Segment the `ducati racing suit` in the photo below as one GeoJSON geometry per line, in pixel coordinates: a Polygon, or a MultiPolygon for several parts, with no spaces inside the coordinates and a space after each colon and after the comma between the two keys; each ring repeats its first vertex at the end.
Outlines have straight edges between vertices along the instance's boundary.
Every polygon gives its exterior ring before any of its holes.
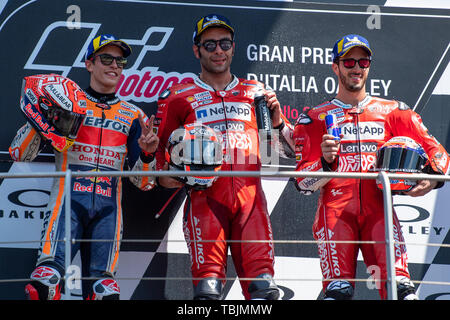
{"type": "MultiPolygon", "coordinates": [[[[64,171],[68,169],[74,171],[123,171],[127,155],[129,167],[138,171],[149,171],[154,169],[155,159],[142,153],[137,141],[141,134],[141,129],[138,118],[141,113],[145,121],[149,120],[140,108],[121,100],[114,95],[102,95],[89,88],[86,91],[87,99],[87,113],[74,144],[67,151],[61,152],[54,151],[56,171],[64,171]]],[[[122,183],[120,177],[73,177],[71,183],[71,239],[79,239],[112,240],[87,243],[75,242],[72,246],[72,259],[81,246],[82,271],[83,277],[113,277],[117,267],[122,229],[122,183]]],[[[48,206],[49,216],[45,217],[41,244],[37,266],[50,266],[56,269],[60,275],[64,275],[65,247],[63,240],[65,236],[65,202],[64,177],[54,179],[48,206]]],[[[18,132],[10,148],[11,155],[19,155],[14,161],[32,161],[40,151],[40,145],[46,141],[27,123],[18,132]]],[[[154,185],[151,177],[130,177],[130,181],[143,190],[151,189],[154,185]]],[[[83,281],[83,298],[92,298],[92,285],[83,281]]],[[[31,277],[40,275],[35,273],[31,277]]]]}
{"type": "MultiPolygon", "coordinates": [[[[325,171],[352,172],[368,172],[376,167],[376,152],[386,141],[395,136],[407,136],[421,144],[429,158],[428,173],[447,174],[449,167],[449,158],[447,152],[429,133],[418,114],[401,102],[367,96],[357,107],[347,105],[336,99],[304,111],[298,119],[293,133],[298,171],[312,172],[325,171]],[[340,142],[340,147],[337,160],[331,164],[326,163],[322,155],[321,147],[322,137],[326,132],[324,120],[325,115],[335,113],[338,121],[343,137],[340,142]]],[[[382,191],[378,188],[374,179],[323,179],[312,177],[295,178],[297,188],[306,195],[320,189],[319,201],[313,228],[313,235],[319,242],[318,248],[324,282],[325,295],[331,278],[336,279],[343,278],[354,279],[358,251],[360,248],[367,266],[377,265],[381,270],[381,278],[386,279],[386,260],[385,244],[336,243],[332,241],[385,241],[384,212],[382,191]]],[[[407,254],[405,245],[396,245],[395,256],[395,267],[397,278],[405,277],[410,278],[407,265],[407,254]]],[[[398,219],[394,211],[394,240],[404,242],[398,219]]],[[[386,287],[382,281],[379,291],[382,298],[386,298],[386,287]]],[[[351,292],[347,298],[352,295],[353,289],[349,288],[351,292]]]]}
{"type": "MultiPolygon", "coordinates": [[[[193,278],[195,299],[216,299],[221,298],[226,272],[228,244],[230,248],[237,274],[241,278],[262,278],[254,281],[240,281],[245,299],[253,298],[276,299],[279,295],[277,287],[273,281],[274,268],[274,248],[271,242],[273,238],[270,219],[260,178],[250,177],[219,177],[212,186],[204,190],[189,190],[184,210],[183,228],[191,259],[191,270],[193,278]],[[266,240],[258,243],[250,242],[253,240],[266,240]],[[241,241],[227,243],[228,240],[241,241]]],[[[257,171],[261,169],[260,149],[253,101],[254,93],[265,87],[262,83],[240,79],[234,76],[232,81],[223,91],[216,91],[197,77],[192,82],[174,86],[162,94],[158,101],[158,110],[155,121],[160,143],[156,155],[158,169],[162,169],[165,161],[164,156],[165,148],[170,134],[182,125],[196,122],[201,123],[222,132],[223,138],[224,161],[221,170],[246,171],[257,171]]]]}

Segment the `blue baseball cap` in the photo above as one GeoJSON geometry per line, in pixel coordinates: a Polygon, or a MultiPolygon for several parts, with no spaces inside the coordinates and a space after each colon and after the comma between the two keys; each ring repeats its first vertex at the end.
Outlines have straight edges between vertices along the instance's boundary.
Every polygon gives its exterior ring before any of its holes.
{"type": "Polygon", "coordinates": [[[109,34],[105,34],[96,37],[90,42],[87,50],[85,54],[85,60],[87,60],[91,58],[93,54],[99,50],[103,47],[110,44],[115,45],[119,47],[123,50],[123,55],[124,57],[128,57],[131,53],[131,47],[124,41],[117,38],[113,35],[109,34]]]}
{"type": "Polygon", "coordinates": [[[197,21],[194,31],[193,36],[193,42],[195,43],[202,32],[211,27],[221,27],[227,29],[232,33],[232,34],[234,38],[234,29],[231,24],[229,20],[225,17],[221,15],[215,14],[210,14],[206,16],[197,21]]]}
{"type": "Polygon", "coordinates": [[[355,47],[361,47],[366,50],[370,57],[372,55],[372,51],[369,44],[368,40],[361,36],[356,34],[351,34],[343,37],[336,42],[333,48],[332,55],[332,59],[334,62],[336,58],[344,56],[349,50],[355,47]]]}

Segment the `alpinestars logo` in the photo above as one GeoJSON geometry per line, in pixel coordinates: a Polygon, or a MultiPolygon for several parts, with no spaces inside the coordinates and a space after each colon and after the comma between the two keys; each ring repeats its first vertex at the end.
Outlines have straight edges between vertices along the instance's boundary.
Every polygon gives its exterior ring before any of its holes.
{"type": "Polygon", "coordinates": [[[204,263],[205,262],[204,258],[202,236],[202,231],[200,227],[198,226],[199,220],[198,218],[194,216],[193,218],[194,222],[194,244],[195,256],[197,264],[197,268],[199,268],[199,265],[204,263]]]}
{"type": "MultiPolygon", "coordinates": [[[[163,50],[170,39],[174,28],[168,27],[151,26],[146,29],[141,39],[131,39],[121,38],[126,42],[133,47],[133,59],[136,57],[134,64],[126,68],[123,72],[117,88],[117,95],[125,101],[129,101],[149,103],[157,100],[159,96],[164,90],[173,85],[189,81],[196,75],[192,73],[180,73],[176,71],[161,71],[158,66],[153,66],[145,67],[140,69],[143,59],[149,54],[163,50]],[[159,39],[159,43],[149,43],[152,35],[152,39],[156,38],[159,39]]],[[[80,29],[72,30],[67,29],[67,21],[56,21],[47,26],[35,46],[23,69],[40,70],[50,72],[56,72],[60,73],[64,76],[68,76],[73,68],[85,68],[84,59],[89,43],[95,36],[99,34],[101,23],[94,23],[80,22],[80,29]],[[38,63],[41,50],[52,46],[53,33],[60,33],[67,30],[67,39],[70,39],[74,32],[86,33],[84,29],[92,30],[85,39],[83,44],[73,40],[73,46],[66,49],[78,52],[74,61],[70,64],[44,64],[38,63]]]]}

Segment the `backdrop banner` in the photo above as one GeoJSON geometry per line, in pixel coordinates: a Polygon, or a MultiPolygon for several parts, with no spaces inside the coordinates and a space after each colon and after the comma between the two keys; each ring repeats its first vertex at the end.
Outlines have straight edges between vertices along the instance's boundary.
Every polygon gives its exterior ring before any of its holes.
{"type": "MultiPolygon", "coordinates": [[[[3,76],[0,115],[2,134],[0,138],[0,164],[2,172],[18,173],[54,171],[52,151],[46,148],[34,163],[12,163],[8,153],[8,148],[19,127],[26,121],[19,110],[19,100],[23,77],[41,73],[58,73],[69,77],[85,89],[89,84],[89,75],[84,66],[84,55],[90,40],[98,34],[113,34],[129,43],[133,51],[117,89],[117,96],[142,108],[148,116],[156,112],[156,102],[160,93],[170,86],[190,79],[200,71],[199,63],[192,51],[192,35],[195,22],[204,15],[215,13],[228,16],[236,30],[236,49],[231,71],[241,78],[254,79],[264,82],[275,90],[286,117],[294,124],[304,107],[316,105],[334,97],[337,91],[337,80],[331,69],[331,51],[336,40],[346,34],[357,33],[369,39],[373,52],[373,62],[366,89],[370,95],[403,101],[420,114],[429,131],[450,151],[450,45],[448,35],[450,28],[450,10],[442,9],[405,8],[370,5],[343,5],[293,2],[247,1],[160,1],[42,0],[28,2],[8,1],[0,8],[0,41],[3,45],[0,55],[3,76]]],[[[121,290],[121,299],[128,300],[168,299],[173,300],[191,299],[193,291],[190,276],[190,262],[182,228],[182,209],[185,199],[185,190],[177,193],[158,187],[148,192],[140,191],[124,177],[123,186],[124,232],[117,276],[121,290]]],[[[275,280],[280,286],[284,300],[315,300],[321,297],[321,279],[320,264],[316,245],[291,240],[313,240],[312,229],[318,195],[302,196],[286,178],[263,179],[275,240],[288,240],[295,243],[275,243],[275,280]]],[[[450,188],[448,184],[420,198],[394,196],[394,203],[408,247],[409,265],[413,281],[428,281],[417,284],[419,299],[450,299],[450,288],[442,282],[450,281],[450,256],[448,248],[425,244],[449,244],[450,206],[450,188]]],[[[27,279],[34,268],[44,219],[52,179],[0,179],[0,279],[27,279]]],[[[0,283],[0,299],[24,299],[24,281],[4,282],[0,283]]],[[[242,300],[243,296],[230,258],[225,291],[227,300],[242,300]]],[[[357,282],[355,299],[379,299],[375,282],[357,282]]],[[[370,280],[371,273],[358,256],[357,277],[370,280]]],[[[280,170],[294,170],[295,160],[281,160],[280,170]]],[[[74,288],[71,293],[74,299],[81,299],[80,288],[74,288]]],[[[79,264],[78,255],[73,262],[79,264]]]]}

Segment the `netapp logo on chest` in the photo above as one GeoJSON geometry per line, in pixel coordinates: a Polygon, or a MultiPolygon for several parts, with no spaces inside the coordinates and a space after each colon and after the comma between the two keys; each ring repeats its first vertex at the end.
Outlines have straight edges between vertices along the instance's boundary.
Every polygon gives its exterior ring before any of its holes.
{"type": "Polygon", "coordinates": [[[221,120],[225,119],[230,120],[251,121],[251,105],[244,103],[226,102],[224,103],[218,103],[200,107],[195,110],[196,117],[203,122],[209,122],[221,120]]]}
{"type": "Polygon", "coordinates": [[[343,135],[344,135],[343,140],[370,140],[383,139],[385,130],[383,122],[378,122],[375,121],[371,122],[366,122],[362,123],[358,126],[352,123],[346,123],[341,126],[341,130],[343,135]]]}

